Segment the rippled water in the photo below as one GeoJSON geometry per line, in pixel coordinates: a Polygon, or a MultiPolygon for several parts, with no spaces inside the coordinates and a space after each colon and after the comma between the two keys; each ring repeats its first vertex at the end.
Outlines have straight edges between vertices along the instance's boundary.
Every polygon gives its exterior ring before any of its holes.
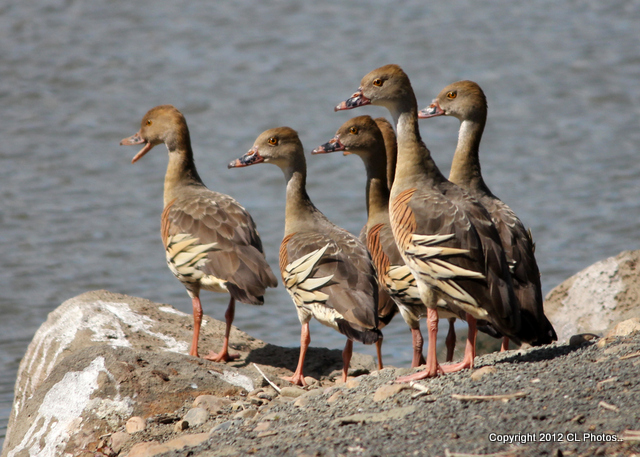
{"type": "MultiPolygon", "coordinates": [[[[382,108],[370,107],[354,112],[333,113],[333,106],[355,91],[363,74],[385,63],[399,63],[411,77],[420,105],[426,105],[448,82],[471,78],[482,85],[489,99],[489,120],[481,150],[485,181],[533,228],[545,292],[580,269],[623,250],[638,248],[640,109],[640,3],[636,1],[496,1],[483,4],[469,0],[431,5],[419,0],[338,2],[190,2],[44,0],[38,2],[9,0],[0,7],[0,142],[2,268],[0,274],[0,444],[4,438],[17,366],[33,334],[49,313],[65,299],[98,287],[172,304],[190,313],[188,296],[166,267],[158,231],[167,151],[159,147],[134,166],[129,163],[136,149],[118,147],[119,140],[136,132],[142,115],[156,104],[173,103],[186,114],[201,176],[211,188],[233,195],[252,213],[259,226],[270,264],[276,270],[278,246],[283,234],[284,186],[281,171],[269,166],[227,171],[226,164],[248,150],[256,136],[266,128],[286,124],[298,130],[307,151],[330,138],[340,124],[356,114],[388,115],[382,108]]],[[[335,223],[357,233],[364,222],[364,170],[359,159],[337,155],[309,157],[309,195],[335,223]]],[[[299,322],[283,286],[268,293],[263,309],[239,305],[235,324],[259,338],[281,345],[299,345],[299,322]]],[[[423,135],[441,169],[447,171],[456,142],[457,120],[440,118],[421,123],[423,135]]],[[[398,317],[384,334],[388,363],[405,366],[410,360],[408,332],[398,317]]],[[[340,348],[343,336],[314,324],[311,344],[340,348]]],[[[221,295],[202,294],[206,313],[221,319],[227,299],[221,295]]]]}

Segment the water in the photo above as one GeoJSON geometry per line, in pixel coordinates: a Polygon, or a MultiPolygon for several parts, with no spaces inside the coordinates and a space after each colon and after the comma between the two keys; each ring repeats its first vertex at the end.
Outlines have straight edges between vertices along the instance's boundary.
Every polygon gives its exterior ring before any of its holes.
{"type": "MultiPolygon", "coordinates": [[[[97,288],[144,297],[190,311],[190,300],[166,267],[158,231],[166,153],[160,146],[135,165],[129,163],[137,149],[118,147],[119,140],[136,132],[142,115],[153,106],[171,102],[184,112],[189,124],[200,174],[211,188],[233,195],[255,216],[271,266],[276,270],[278,247],[283,234],[284,186],[281,172],[271,165],[228,171],[225,164],[247,151],[257,135],[267,128],[286,124],[298,130],[308,151],[331,137],[340,124],[353,115],[388,115],[378,106],[334,114],[332,107],[352,93],[365,73],[385,63],[399,63],[411,77],[420,105],[426,106],[444,85],[459,79],[474,79],[486,90],[490,106],[489,120],[481,150],[485,180],[533,230],[545,293],[571,275],[594,262],[639,246],[640,118],[640,1],[499,1],[482,4],[469,0],[428,4],[421,0],[327,2],[192,2],[46,0],[37,2],[8,0],[0,8],[0,227],[3,265],[0,278],[0,442],[4,440],[17,367],[32,336],[50,312],[66,299],[97,288]]],[[[364,169],[357,157],[308,156],[310,196],[335,223],[357,233],[364,222],[364,169]]],[[[299,346],[299,324],[289,297],[281,286],[267,294],[263,309],[238,305],[235,324],[255,336],[279,345],[299,346]]],[[[422,134],[444,172],[448,172],[459,123],[450,117],[421,122],[422,134]]],[[[385,331],[387,362],[405,366],[410,362],[409,332],[398,317],[385,331]]],[[[341,348],[345,339],[328,328],[312,325],[312,344],[341,348]]],[[[221,320],[227,297],[203,293],[205,312],[221,320]]]]}

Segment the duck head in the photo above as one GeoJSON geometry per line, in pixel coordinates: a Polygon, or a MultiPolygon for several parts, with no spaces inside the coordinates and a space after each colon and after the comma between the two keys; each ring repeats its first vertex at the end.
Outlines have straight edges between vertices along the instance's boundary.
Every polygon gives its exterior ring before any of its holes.
{"type": "Polygon", "coordinates": [[[479,85],[472,81],[458,81],[447,86],[442,90],[429,106],[418,112],[418,118],[429,118],[444,115],[452,116],[457,118],[461,121],[468,120],[482,120],[486,119],[487,109],[487,103],[485,95],[479,85]]]}
{"type": "Polygon", "coordinates": [[[260,134],[255,141],[253,147],[245,154],[241,157],[229,163],[228,168],[233,168],[244,167],[260,163],[272,163],[283,169],[289,168],[294,162],[304,161],[304,156],[302,144],[296,131],[288,127],[279,127],[277,128],[269,129],[260,134]]]}
{"type": "Polygon", "coordinates": [[[141,122],[141,126],[139,131],[130,137],[121,140],[120,145],[144,145],[142,149],[132,158],[132,163],[135,163],[155,146],[164,143],[170,151],[176,149],[180,143],[189,145],[189,134],[187,125],[184,117],[181,112],[171,105],[162,105],[153,108],[146,113],[141,122]]]}

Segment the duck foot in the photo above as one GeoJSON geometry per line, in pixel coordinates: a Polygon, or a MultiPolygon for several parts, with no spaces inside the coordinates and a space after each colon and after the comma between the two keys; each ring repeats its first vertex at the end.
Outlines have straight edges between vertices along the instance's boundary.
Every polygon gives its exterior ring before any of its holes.
{"type": "Polygon", "coordinates": [[[241,354],[231,354],[226,351],[223,351],[219,353],[215,353],[214,351],[210,351],[208,355],[203,357],[204,359],[215,362],[228,362],[232,360],[239,359],[241,354]]]}
{"type": "Polygon", "coordinates": [[[301,386],[303,387],[307,385],[302,374],[294,374],[293,376],[285,377],[283,377],[279,378],[289,382],[290,382],[295,385],[301,386]]]}

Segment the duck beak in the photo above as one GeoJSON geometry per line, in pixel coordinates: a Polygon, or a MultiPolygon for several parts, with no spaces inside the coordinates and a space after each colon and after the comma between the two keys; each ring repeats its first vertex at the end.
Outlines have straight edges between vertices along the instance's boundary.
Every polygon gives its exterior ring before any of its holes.
{"type": "Polygon", "coordinates": [[[255,146],[241,157],[233,161],[228,164],[228,168],[233,168],[244,167],[255,164],[259,163],[264,162],[264,158],[259,154],[258,148],[255,146]]]}
{"type": "MultiPolygon", "coordinates": [[[[311,154],[321,154],[334,152],[339,151],[345,151],[345,146],[341,143],[339,139],[339,135],[337,135],[328,142],[323,144],[312,151],[311,154]]],[[[344,155],[348,154],[346,151],[344,155]]]]}
{"type": "Polygon", "coordinates": [[[437,100],[435,98],[432,103],[432,104],[422,110],[420,110],[418,114],[418,118],[429,118],[438,116],[445,115],[445,111],[441,108],[437,100]]]}
{"type": "Polygon", "coordinates": [[[334,111],[353,109],[354,108],[366,105],[371,104],[371,100],[364,96],[361,88],[359,88],[357,92],[354,93],[351,97],[346,100],[342,102],[334,108],[334,111]]]}
{"type": "Polygon", "coordinates": [[[138,161],[142,157],[150,150],[152,149],[153,145],[145,140],[141,136],[139,131],[137,133],[130,137],[121,140],[120,145],[135,145],[144,144],[145,146],[136,154],[132,160],[132,164],[138,161]]]}

